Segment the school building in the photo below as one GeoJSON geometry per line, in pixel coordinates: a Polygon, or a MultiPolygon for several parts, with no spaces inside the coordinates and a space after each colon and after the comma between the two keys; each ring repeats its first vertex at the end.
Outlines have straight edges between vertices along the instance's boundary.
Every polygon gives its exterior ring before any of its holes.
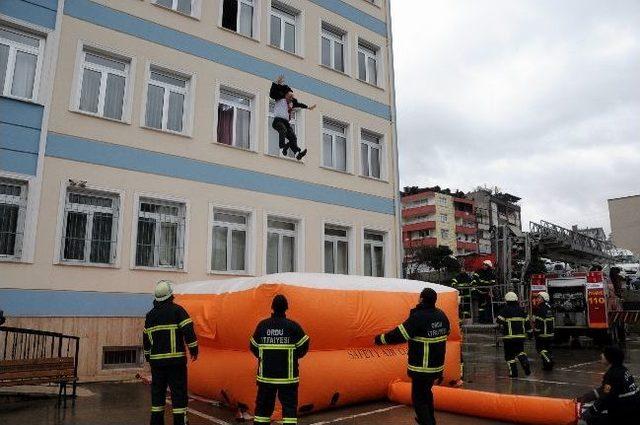
{"type": "Polygon", "coordinates": [[[80,376],[101,379],[129,375],[142,365],[141,331],[156,280],[163,278],[181,282],[281,272],[318,272],[395,277],[402,274],[392,47],[389,0],[1,0],[0,5],[0,307],[8,317],[7,325],[64,332],[81,337],[80,376]],[[271,82],[282,73],[300,101],[318,108],[296,112],[291,121],[302,147],[310,151],[302,161],[281,154],[272,122],[272,105],[268,95],[271,82]]]}

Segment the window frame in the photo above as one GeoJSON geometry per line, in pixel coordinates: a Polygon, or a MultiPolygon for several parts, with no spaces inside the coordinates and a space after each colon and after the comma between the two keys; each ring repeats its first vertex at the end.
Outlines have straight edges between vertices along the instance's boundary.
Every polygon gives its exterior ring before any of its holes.
{"type": "MultiPolygon", "coordinates": [[[[75,67],[74,71],[72,95],[70,101],[69,110],[78,113],[98,118],[120,123],[131,124],[133,97],[137,62],[135,56],[128,52],[105,47],[95,43],[91,43],[80,39],[77,44],[75,67]],[[125,86],[123,96],[123,102],[122,115],[121,119],[106,117],[100,113],[100,101],[104,102],[104,95],[106,92],[106,86],[103,88],[102,80],[107,80],[103,75],[101,78],[101,85],[99,99],[98,113],[94,113],[80,109],[81,92],[84,73],[85,55],[87,49],[92,53],[125,63],[126,69],[123,76],[125,77],[125,86]]],[[[145,95],[144,103],[146,106],[146,90],[145,95]]]]}
{"type": "Polygon", "coordinates": [[[451,239],[450,236],[450,229],[440,228],[440,238],[443,240],[449,241],[451,239]],[[446,235],[445,237],[445,233],[446,231],[446,235]]]}
{"type": "Polygon", "coordinates": [[[21,187],[21,192],[19,196],[11,195],[4,195],[0,194],[0,200],[6,200],[8,205],[18,205],[18,215],[16,223],[15,239],[13,248],[14,254],[10,255],[0,254],[0,262],[19,262],[24,260],[24,249],[26,236],[27,218],[29,208],[29,192],[31,188],[30,181],[24,178],[18,177],[3,173],[0,173],[0,184],[8,184],[21,187]]]}
{"type": "Polygon", "coordinates": [[[188,273],[189,246],[190,236],[190,214],[191,208],[190,201],[185,198],[164,194],[145,192],[135,192],[132,206],[132,216],[130,250],[130,270],[150,270],[168,272],[188,273]],[[138,228],[138,223],[141,200],[148,200],[173,204],[183,204],[184,208],[184,229],[182,233],[183,248],[182,261],[182,267],[146,266],[136,266],[138,228]]]}
{"type": "Polygon", "coordinates": [[[260,0],[237,0],[238,6],[238,12],[240,11],[240,3],[249,4],[253,7],[252,26],[252,35],[250,36],[239,32],[240,13],[236,14],[236,31],[223,26],[224,0],[219,0],[218,27],[221,29],[255,41],[260,41],[260,27],[262,10],[260,0]]]}
{"type": "Polygon", "coordinates": [[[201,0],[190,0],[191,4],[191,13],[187,14],[181,11],[177,10],[178,0],[172,0],[172,5],[171,7],[163,5],[158,3],[158,0],[151,0],[151,3],[155,6],[162,8],[162,9],[176,13],[180,15],[200,20],[201,14],[201,0]]]}
{"type": "Polygon", "coordinates": [[[250,207],[217,203],[212,201],[208,203],[208,220],[207,253],[207,260],[206,273],[213,275],[224,275],[255,276],[255,262],[256,254],[255,250],[256,232],[256,210],[250,207]],[[228,270],[226,271],[214,270],[212,266],[213,254],[213,231],[216,221],[214,220],[216,212],[229,213],[239,215],[244,215],[246,219],[245,229],[246,233],[245,246],[245,271],[240,271],[228,270]]]}
{"type": "MultiPolygon", "coordinates": [[[[296,226],[296,230],[295,241],[296,245],[295,250],[295,273],[306,272],[305,241],[305,217],[288,213],[285,213],[277,211],[269,211],[265,210],[263,216],[263,255],[262,274],[267,275],[268,241],[268,236],[269,232],[268,221],[273,219],[283,221],[294,222],[296,226]]],[[[279,251],[279,259],[281,255],[281,251],[279,251]]]]}
{"type": "Polygon", "coordinates": [[[39,31],[35,31],[28,28],[17,27],[12,25],[8,25],[5,21],[0,21],[0,29],[15,33],[22,36],[38,39],[39,44],[37,48],[10,40],[3,39],[2,44],[9,44],[9,54],[7,60],[7,68],[5,74],[4,81],[0,81],[0,96],[37,104],[39,97],[42,70],[44,61],[45,47],[47,36],[39,31]],[[37,56],[34,77],[32,96],[28,98],[14,95],[10,92],[13,87],[13,79],[15,72],[15,66],[16,50],[21,47],[20,51],[30,54],[34,54],[37,56]]]}
{"type": "Polygon", "coordinates": [[[351,64],[350,41],[349,32],[344,28],[328,22],[322,18],[320,19],[319,56],[319,65],[325,68],[328,68],[341,74],[348,76],[350,76],[351,70],[351,64]],[[331,42],[330,46],[331,58],[331,65],[327,65],[323,63],[322,52],[322,40],[325,35],[325,31],[330,33],[327,37],[331,42]],[[340,42],[343,47],[343,64],[344,70],[335,69],[335,42],[340,42]],[[342,33],[342,39],[338,40],[338,33],[342,33]]]}
{"type": "Polygon", "coordinates": [[[304,43],[302,42],[304,17],[302,11],[284,2],[280,1],[271,0],[269,4],[268,17],[268,40],[267,44],[271,47],[296,56],[302,57],[304,43]],[[287,23],[293,24],[294,28],[294,34],[295,38],[294,45],[294,52],[284,49],[284,42],[285,24],[287,23]],[[271,18],[274,15],[280,19],[280,43],[278,46],[271,44],[271,37],[272,33],[271,18]],[[294,19],[292,19],[287,15],[294,16],[294,19]]]}
{"type": "MultiPolygon", "coordinates": [[[[320,231],[321,249],[321,259],[322,261],[320,266],[321,272],[325,273],[325,243],[326,239],[325,230],[328,227],[341,228],[346,230],[347,246],[347,274],[352,275],[356,274],[356,256],[354,236],[354,225],[351,223],[333,220],[327,221],[323,220],[320,231]]],[[[330,236],[331,240],[336,242],[338,241],[338,237],[330,236]]],[[[335,255],[337,248],[337,242],[333,247],[335,255]]],[[[336,266],[334,262],[334,271],[336,266]]]]}
{"type": "MultiPolygon", "coordinates": [[[[191,138],[192,136],[195,105],[196,75],[170,66],[148,61],[146,65],[142,101],[142,112],[140,116],[140,126],[145,129],[191,138]],[[163,102],[162,128],[151,127],[146,124],[147,100],[149,93],[149,86],[153,80],[153,85],[158,86],[164,84],[151,79],[151,73],[152,71],[172,77],[180,79],[185,79],[185,85],[186,93],[183,108],[183,131],[180,132],[166,128],[168,117],[168,102],[163,102]]],[[[167,99],[167,88],[163,86],[165,93],[163,99],[167,99]]]]}
{"type": "MultiPolygon", "coordinates": [[[[278,149],[278,155],[274,155],[269,152],[269,139],[271,131],[275,131],[271,126],[270,121],[274,116],[271,107],[272,100],[267,97],[266,100],[266,104],[267,118],[265,124],[266,129],[264,154],[272,158],[276,158],[288,160],[298,163],[305,163],[306,157],[299,161],[293,156],[282,156],[282,149],[278,149]]],[[[294,125],[299,147],[304,150],[306,146],[305,119],[305,114],[301,108],[295,112],[294,125]]]]}
{"type": "Polygon", "coordinates": [[[360,81],[375,87],[384,88],[382,81],[384,81],[383,77],[382,54],[382,48],[376,44],[368,41],[358,36],[356,39],[357,44],[356,47],[356,79],[360,81]],[[370,82],[369,68],[368,66],[369,58],[375,59],[376,67],[376,82],[370,82]],[[361,52],[365,58],[365,79],[360,79],[360,73],[359,56],[361,52]],[[376,54],[371,54],[372,51],[376,54]]]}
{"type": "Polygon", "coordinates": [[[442,223],[448,223],[448,214],[444,213],[440,213],[439,221],[442,223]]]}
{"type": "Polygon", "coordinates": [[[257,131],[259,119],[258,108],[260,100],[260,93],[257,91],[252,91],[224,81],[218,81],[215,86],[213,115],[213,126],[212,143],[215,145],[247,152],[257,152],[257,131]],[[239,147],[235,145],[236,133],[236,124],[237,114],[234,109],[233,127],[232,144],[228,145],[218,141],[218,109],[220,102],[229,105],[228,101],[222,101],[221,94],[223,90],[237,93],[239,95],[248,97],[250,101],[250,105],[249,109],[242,105],[237,105],[245,110],[249,110],[250,114],[249,143],[249,148],[239,147]]]}
{"type": "MultiPolygon", "coordinates": [[[[348,174],[352,174],[352,157],[353,153],[351,131],[352,133],[352,125],[330,115],[322,115],[320,118],[320,156],[320,167],[325,169],[348,174]],[[342,170],[335,167],[324,164],[324,138],[325,130],[324,126],[325,120],[327,120],[344,127],[344,135],[346,139],[345,154],[345,170],[342,170]]],[[[340,134],[332,130],[327,130],[332,137],[332,164],[336,164],[336,160],[335,149],[333,149],[335,145],[335,136],[340,134]]]]}
{"type": "Polygon", "coordinates": [[[358,127],[359,142],[358,147],[359,169],[359,175],[362,177],[384,182],[388,181],[387,164],[386,158],[387,154],[386,141],[385,135],[380,132],[374,131],[364,127],[358,127]],[[379,158],[380,176],[378,177],[371,175],[371,153],[372,149],[379,149],[379,158]],[[366,144],[368,148],[368,161],[369,175],[364,175],[361,150],[363,144],[366,144]],[[363,140],[363,133],[368,133],[369,135],[378,139],[379,143],[376,148],[375,143],[363,140]]]}
{"type": "MultiPolygon", "coordinates": [[[[362,276],[369,276],[365,274],[365,244],[374,242],[371,246],[381,246],[383,249],[383,276],[379,277],[389,277],[389,268],[391,264],[389,257],[390,250],[389,249],[389,230],[385,228],[381,228],[374,226],[366,226],[362,228],[361,236],[362,244],[362,276]],[[381,242],[377,241],[368,241],[365,237],[366,233],[371,233],[381,235],[383,239],[381,242]]],[[[372,252],[372,271],[374,267],[373,249],[372,252]]],[[[410,239],[411,235],[409,235],[410,239]]]]}

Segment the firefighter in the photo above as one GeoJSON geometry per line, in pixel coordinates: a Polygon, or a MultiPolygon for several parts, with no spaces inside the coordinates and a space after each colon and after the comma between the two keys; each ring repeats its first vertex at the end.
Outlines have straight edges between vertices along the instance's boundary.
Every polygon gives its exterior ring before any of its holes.
{"type": "Polygon", "coordinates": [[[471,292],[474,280],[470,274],[463,269],[451,280],[451,286],[459,291],[459,305],[460,303],[459,313],[461,319],[466,319],[471,317],[471,292]]]}
{"type": "Polygon", "coordinates": [[[512,378],[518,377],[518,370],[517,363],[519,361],[526,375],[530,375],[531,371],[529,359],[524,349],[524,343],[531,328],[527,315],[518,303],[518,296],[513,292],[508,292],[505,296],[506,305],[500,312],[495,322],[502,327],[505,359],[508,365],[509,371],[509,376],[512,378]]]}
{"type": "Polygon", "coordinates": [[[554,336],[555,320],[554,314],[549,303],[549,294],[546,292],[540,292],[537,297],[538,299],[538,305],[534,307],[533,312],[534,326],[532,330],[535,337],[536,350],[540,356],[543,364],[542,369],[545,371],[552,371],[554,363],[551,353],[551,347],[554,336]]]}
{"type": "Polygon", "coordinates": [[[474,274],[475,286],[477,291],[479,320],[480,323],[493,323],[492,302],[491,292],[493,287],[496,283],[496,279],[495,272],[493,268],[493,263],[489,260],[484,260],[482,266],[481,270],[474,274]]]}
{"type": "Polygon", "coordinates": [[[150,425],[163,425],[167,385],[170,389],[171,393],[173,420],[174,425],[183,425],[187,423],[187,362],[185,346],[187,347],[192,361],[196,360],[198,356],[198,344],[192,320],[184,308],[174,303],[173,298],[172,282],[165,280],[161,280],[156,284],[154,306],[146,316],[143,337],[144,356],[150,364],[152,377],[151,390],[152,403],[150,425]]]}
{"type": "Polygon", "coordinates": [[[634,381],[634,378],[629,371],[623,364],[624,360],[624,353],[620,348],[613,346],[604,347],[602,355],[602,362],[610,366],[604,375],[601,386],[589,392],[576,400],[590,405],[582,415],[582,420],[589,425],[620,425],[637,423],[637,419],[640,414],[640,389],[634,381]]]}
{"type": "Polygon", "coordinates": [[[375,344],[378,345],[403,343],[408,341],[408,374],[412,380],[412,400],[418,425],[434,425],[435,421],[432,386],[442,381],[444,366],[447,338],[450,332],[450,323],[444,312],[436,307],[437,294],[432,288],[426,288],[421,292],[419,304],[410,313],[409,317],[401,324],[393,330],[375,337],[375,344]]]}
{"type": "Polygon", "coordinates": [[[287,318],[285,313],[288,308],[288,301],[284,295],[277,295],[273,298],[272,305],[273,313],[271,317],[260,322],[250,340],[250,348],[253,354],[258,358],[257,381],[257,395],[254,420],[254,424],[270,424],[275,405],[276,394],[282,406],[283,417],[282,424],[297,424],[297,415],[299,372],[298,360],[306,354],[309,348],[309,338],[298,323],[287,318]]]}

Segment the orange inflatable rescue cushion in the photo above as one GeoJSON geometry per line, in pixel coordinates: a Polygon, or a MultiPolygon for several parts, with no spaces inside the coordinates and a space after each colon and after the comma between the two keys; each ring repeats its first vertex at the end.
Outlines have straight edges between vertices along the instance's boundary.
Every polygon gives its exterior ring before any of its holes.
{"type": "Polygon", "coordinates": [[[174,289],[176,301],[188,311],[194,322],[200,349],[199,360],[189,365],[189,389],[193,393],[253,411],[256,392],[255,378],[257,362],[249,350],[249,340],[259,322],[271,314],[271,301],[276,294],[284,294],[289,302],[287,317],[298,322],[310,337],[310,351],[300,362],[299,406],[302,411],[314,411],[341,405],[386,398],[390,382],[407,378],[407,345],[375,346],[373,342],[376,335],[391,330],[407,318],[410,310],[417,304],[421,290],[429,286],[438,292],[437,304],[449,317],[452,329],[447,345],[445,382],[456,381],[460,376],[460,331],[458,323],[458,294],[455,289],[435,284],[408,280],[325,274],[287,273],[266,276],[196,282],[177,285],[174,289]]]}

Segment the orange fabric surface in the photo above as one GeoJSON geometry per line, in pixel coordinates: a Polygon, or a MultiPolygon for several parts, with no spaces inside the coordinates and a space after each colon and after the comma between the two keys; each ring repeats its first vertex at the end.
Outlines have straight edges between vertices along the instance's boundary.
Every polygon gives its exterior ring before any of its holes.
{"type": "MultiPolygon", "coordinates": [[[[571,400],[542,397],[501,394],[478,391],[439,386],[434,388],[435,409],[460,414],[522,424],[541,425],[572,425],[577,423],[577,413],[576,404],[571,400]]],[[[395,382],[389,386],[389,398],[394,402],[411,405],[411,384],[407,382],[395,382]]]]}

